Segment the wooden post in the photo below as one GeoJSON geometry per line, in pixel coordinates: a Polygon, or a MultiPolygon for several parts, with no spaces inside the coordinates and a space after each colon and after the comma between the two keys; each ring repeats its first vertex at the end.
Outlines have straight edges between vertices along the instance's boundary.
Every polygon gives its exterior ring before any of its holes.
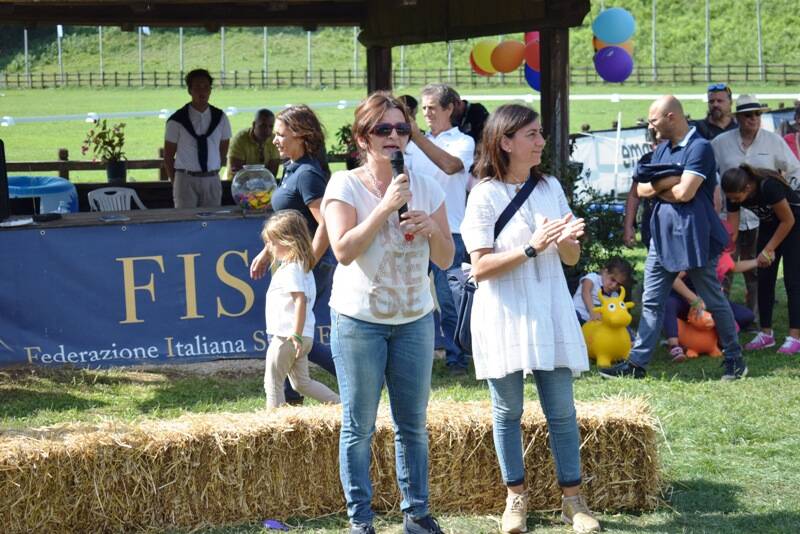
{"type": "Polygon", "coordinates": [[[58,151],[58,158],[59,162],[64,162],[59,164],[58,172],[60,177],[69,180],[69,169],[67,163],[69,154],[67,148],[60,148],[58,151]]]}
{"type": "Polygon", "coordinates": [[[391,47],[367,47],[367,88],[368,94],[378,90],[392,90],[391,77],[391,70],[392,66],[391,51],[391,47]]]}
{"type": "Polygon", "coordinates": [[[558,177],[566,166],[569,158],[569,85],[568,81],[569,65],[569,33],[567,28],[543,30],[540,32],[541,38],[541,58],[549,58],[542,63],[541,77],[541,105],[542,127],[545,132],[548,142],[552,147],[553,161],[553,174],[558,177]]]}
{"type": "Polygon", "coordinates": [[[158,152],[157,150],[158,156],[162,161],[162,163],[159,169],[159,180],[164,181],[168,180],[165,166],[163,162],[164,159],[164,148],[159,146],[158,152]]]}

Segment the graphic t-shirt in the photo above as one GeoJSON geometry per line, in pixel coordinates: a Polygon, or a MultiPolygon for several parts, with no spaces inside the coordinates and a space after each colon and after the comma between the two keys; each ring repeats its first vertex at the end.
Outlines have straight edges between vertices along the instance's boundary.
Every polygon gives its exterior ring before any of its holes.
{"type": "MultiPolygon", "coordinates": [[[[399,225],[399,215],[392,214],[365,251],[348,265],[339,264],[334,274],[330,307],[339,313],[354,318],[378,324],[405,324],[420,318],[431,311],[434,305],[427,272],[430,253],[429,241],[424,236],[418,235],[411,241],[406,241],[399,225]]],[[[356,175],[349,171],[340,171],[333,174],[328,184],[323,201],[323,214],[328,203],[333,200],[341,201],[355,208],[357,217],[356,225],[362,223],[378,205],[381,200],[371,192],[356,175]]],[[[434,179],[411,174],[410,178],[411,200],[407,209],[434,213],[444,202],[444,191],[434,179]]]]}
{"type": "Polygon", "coordinates": [[[767,178],[761,182],[753,195],[740,204],[727,201],[727,208],[728,212],[738,212],[741,207],[747,208],[757,215],[761,221],[770,221],[776,217],[771,207],[783,200],[787,200],[796,218],[800,215],[800,194],[778,180],[773,178],[767,178]]]}

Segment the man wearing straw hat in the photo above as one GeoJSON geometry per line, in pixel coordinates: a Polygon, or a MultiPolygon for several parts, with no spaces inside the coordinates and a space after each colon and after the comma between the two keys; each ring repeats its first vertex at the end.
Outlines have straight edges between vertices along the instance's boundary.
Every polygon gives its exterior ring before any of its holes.
{"type": "MultiPolygon", "coordinates": [[[[800,163],[783,139],[777,134],[761,128],[761,114],[769,110],[767,106],[761,103],[752,95],[743,94],[736,100],[736,115],[738,128],[719,135],[711,142],[717,162],[720,175],[724,174],[727,170],[745,163],[753,167],[764,168],[780,172],[785,176],[795,190],[800,186],[800,163]]],[[[735,259],[754,259],[757,254],[757,239],[759,220],[757,216],[749,210],[741,209],[739,229],[734,229],[734,240],[736,244],[735,259]]],[[[757,275],[751,270],[752,276],[745,275],[746,287],[746,305],[755,312],[757,297],[757,275]]],[[[762,349],[774,346],[775,340],[760,331],[753,340],[744,347],[748,350],[762,349]]]]}

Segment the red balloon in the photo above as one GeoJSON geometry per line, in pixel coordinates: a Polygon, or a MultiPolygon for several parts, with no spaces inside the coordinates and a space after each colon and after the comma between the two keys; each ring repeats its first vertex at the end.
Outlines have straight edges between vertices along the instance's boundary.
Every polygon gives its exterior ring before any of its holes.
{"type": "Polygon", "coordinates": [[[524,35],[524,40],[525,44],[527,44],[532,41],[539,42],[540,40],[538,31],[533,31],[529,32],[525,32],[524,35]]]}
{"type": "Polygon", "coordinates": [[[471,67],[475,73],[481,76],[485,76],[487,77],[492,76],[492,73],[487,73],[489,72],[484,71],[478,67],[474,60],[473,54],[471,52],[470,55],[469,59],[471,67]]]}
{"type": "Polygon", "coordinates": [[[533,70],[537,71],[541,71],[540,56],[540,46],[538,41],[530,41],[525,47],[525,61],[533,70]]]}

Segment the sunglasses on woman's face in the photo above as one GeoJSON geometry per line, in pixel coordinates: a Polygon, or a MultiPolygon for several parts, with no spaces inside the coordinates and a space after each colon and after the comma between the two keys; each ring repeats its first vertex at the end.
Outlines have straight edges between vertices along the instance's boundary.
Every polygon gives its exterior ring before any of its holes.
{"type": "Polygon", "coordinates": [[[394,124],[390,123],[378,123],[373,127],[372,132],[374,134],[381,137],[387,137],[391,134],[392,130],[395,130],[399,136],[408,136],[411,132],[411,124],[404,122],[399,122],[394,124]]]}
{"type": "Polygon", "coordinates": [[[759,111],[752,111],[750,112],[743,112],[738,115],[740,115],[745,118],[749,118],[760,117],[763,113],[759,111]]]}

